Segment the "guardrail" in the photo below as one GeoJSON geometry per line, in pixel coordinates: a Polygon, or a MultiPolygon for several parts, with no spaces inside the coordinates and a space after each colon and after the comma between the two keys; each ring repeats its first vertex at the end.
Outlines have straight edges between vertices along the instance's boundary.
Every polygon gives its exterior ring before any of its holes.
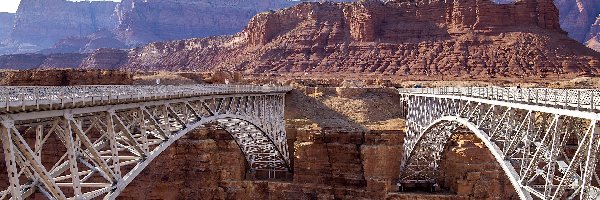
{"type": "Polygon", "coordinates": [[[497,87],[442,87],[440,88],[402,88],[397,90],[402,94],[422,94],[445,95],[461,96],[486,99],[493,100],[515,102],[530,104],[549,105],[547,106],[580,109],[587,109],[596,110],[600,109],[600,90],[588,89],[561,89],[539,88],[521,88],[513,87],[509,88],[497,87]]]}
{"type": "Polygon", "coordinates": [[[16,87],[0,87],[0,108],[6,108],[7,111],[14,107],[19,107],[34,106],[53,105],[58,104],[63,106],[66,104],[74,105],[78,103],[89,104],[104,103],[163,98],[163,99],[225,94],[258,93],[268,93],[289,92],[292,88],[288,86],[264,86],[242,85],[194,85],[172,86],[163,85],[155,86],[116,85],[114,86],[76,86],[54,87],[38,87],[34,86],[16,87]]]}

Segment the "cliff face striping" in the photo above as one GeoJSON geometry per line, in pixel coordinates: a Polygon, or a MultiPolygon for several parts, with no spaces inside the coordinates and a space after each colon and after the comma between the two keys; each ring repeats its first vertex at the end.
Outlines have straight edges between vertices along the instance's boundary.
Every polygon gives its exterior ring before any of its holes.
{"type": "MultiPolygon", "coordinates": [[[[496,4],[488,0],[424,1],[391,1],[384,3],[374,0],[351,3],[302,3],[294,7],[274,12],[261,13],[251,20],[245,30],[235,35],[165,42],[157,42],[128,51],[124,57],[122,50],[101,50],[106,55],[115,54],[111,65],[92,64],[96,58],[88,57],[81,68],[117,68],[130,70],[207,71],[219,69],[258,73],[270,72],[365,73],[401,75],[417,75],[455,77],[473,76],[482,77],[519,77],[564,74],[598,74],[600,54],[569,38],[559,25],[558,11],[551,0],[525,0],[510,4],[496,4]]],[[[0,67],[15,67],[3,62],[0,57],[0,67]]]]}
{"type": "Polygon", "coordinates": [[[91,3],[86,1],[80,2],[73,2],[61,0],[22,0],[17,11],[14,29],[11,35],[12,42],[21,44],[28,43],[43,48],[49,47],[59,40],[69,37],[84,37],[100,29],[107,29],[111,30],[115,28],[117,24],[113,17],[113,13],[117,3],[109,1],[95,2],[91,3]]]}
{"type": "Polygon", "coordinates": [[[403,75],[437,75],[459,76],[463,75],[482,76],[534,76],[557,73],[597,73],[599,55],[566,36],[565,32],[560,29],[557,10],[550,0],[530,0],[504,5],[498,5],[486,0],[459,0],[455,1],[436,1],[415,4],[403,1],[394,1],[384,4],[378,1],[362,1],[358,3],[343,4],[325,3],[304,3],[289,9],[261,14],[252,19],[247,27],[242,33],[229,37],[198,39],[151,44],[132,51],[127,62],[122,68],[134,70],[184,70],[195,69],[202,70],[218,68],[250,72],[320,72],[377,73],[403,75]]]}

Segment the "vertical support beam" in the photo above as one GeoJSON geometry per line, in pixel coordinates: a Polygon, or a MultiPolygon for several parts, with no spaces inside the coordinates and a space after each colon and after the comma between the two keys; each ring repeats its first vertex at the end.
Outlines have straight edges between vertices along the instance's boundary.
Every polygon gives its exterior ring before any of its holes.
{"type": "Polygon", "coordinates": [[[65,126],[65,131],[63,132],[64,136],[63,136],[67,150],[67,158],[69,162],[69,166],[71,173],[71,179],[72,179],[74,195],[75,199],[81,198],[82,193],[81,189],[80,178],[77,160],[77,152],[74,140],[73,135],[71,124],[69,121],[75,121],[71,116],[65,115],[65,119],[62,121],[65,126]]]}
{"type": "Polygon", "coordinates": [[[36,128],[36,138],[35,149],[36,157],[37,155],[38,159],[41,159],[41,154],[43,143],[43,139],[44,134],[43,129],[43,125],[38,125],[36,128]]]}
{"type": "Polygon", "coordinates": [[[115,130],[112,116],[114,113],[114,111],[110,111],[106,113],[107,138],[108,136],[109,141],[109,145],[111,149],[111,157],[113,169],[112,171],[113,171],[117,180],[115,181],[119,181],[122,178],[121,173],[119,162],[118,149],[115,130]]]}
{"type": "Polygon", "coordinates": [[[554,180],[555,175],[556,165],[557,158],[559,154],[559,150],[561,149],[560,145],[563,132],[562,133],[563,127],[563,120],[561,116],[557,116],[554,129],[552,133],[551,145],[550,150],[550,160],[546,163],[548,168],[547,167],[546,181],[544,193],[544,197],[547,198],[552,197],[553,186],[553,182],[547,180],[554,180]]]}
{"type": "MultiPolygon", "coordinates": [[[[145,152],[149,152],[148,140],[148,136],[147,129],[145,121],[145,115],[143,109],[140,107],[138,112],[139,116],[140,129],[142,142],[142,147],[145,152]]],[[[191,109],[191,105],[190,107],[186,102],[186,106],[188,106],[188,109],[191,109]]],[[[199,117],[197,115],[198,119],[199,121],[199,117]]]]}
{"type": "Polygon", "coordinates": [[[0,126],[0,139],[2,140],[4,152],[5,160],[10,186],[9,187],[12,198],[17,200],[21,200],[22,198],[20,191],[20,186],[18,174],[17,164],[15,155],[16,151],[15,147],[12,141],[12,135],[11,130],[13,123],[9,121],[4,121],[0,126]]]}
{"type": "Polygon", "coordinates": [[[593,177],[596,172],[597,156],[600,145],[599,138],[600,140],[600,127],[597,121],[594,121],[592,125],[593,126],[591,140],[589,144],[587,155],[585,162],[584,170],[583,179],[582,185],[580,193],[580,199],[590,199],[589,193],[590,191],[589,187],[590,187],[593,177]]]}

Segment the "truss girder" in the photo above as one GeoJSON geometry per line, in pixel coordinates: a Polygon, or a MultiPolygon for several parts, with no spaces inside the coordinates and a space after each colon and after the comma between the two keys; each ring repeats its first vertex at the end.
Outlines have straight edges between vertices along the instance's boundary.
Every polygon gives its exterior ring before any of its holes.
{"type": "Polygon", "coordinates": [[[50,199],[91,199],[101,197],[105,199],[115,199],[132,180],[162,152],[181,137],[199,127],[215,125],[229,132],[242,151],[250,168],[260,170],[289,171],[289,158],[284,118],[284,102],[285,92],[260,93],[256,92],[245,94],[241,93],[223,94],[222,91],[214,95],[209,92],[203,96],[192,97],[188,94],[180,97],[174,94],[168,98],[150,98],[146,101],[116,103],[96,106],[88,106],[49,110],[36,110],[28,112],[11,112],[0,116],[0,134],[8,176],[8,188],[0,192],[1,199],[25,199],[37,191],[50,199]],[[59,152],[57,156],[48,156],[48,151],[59,152]]]}
{"type": "MultiPolygon", "coordinates": [[[[592,94],[596,91],[566,91],[561,94],[578,94],[580,99],[584,99],[589,109],[584,109],[582,104],[556,105],[556,103],[545,104],[529,96],[527,101],[515,101],[508,98],[504,99],[490,94],[466,95],[455,91],[475,90],[460,88],[427,88],[414,90],[400,90],[402,104],[406,109],[407,129],[404,153],[401,166],[400,184],[413,183],[436,183],[440,175],[440,164],[443,159],[443,150],[453,134],[460,130],[469,130],[480,138],[498,162],[522,199],[600,199],[597,159],[600,142],[600,114],[588,106],[597,104],[592,101],[593,95],[582,98],[583,94],[592,94]]],[[[573,97],[553,97],[555,99],[573,99],[573,97]]],[[[497,92],[506,90],[488,90],[497,92]]],[[[487,89],[474,89],[482,91],[487,89]]]]}

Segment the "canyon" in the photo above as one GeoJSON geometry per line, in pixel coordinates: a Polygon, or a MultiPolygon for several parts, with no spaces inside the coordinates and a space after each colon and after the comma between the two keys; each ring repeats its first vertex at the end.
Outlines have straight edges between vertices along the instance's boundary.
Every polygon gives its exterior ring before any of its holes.
{"type": "Polygon", "coordinates": [[[569,36],[574,39],[585,44],[589,47],[600,52],[600,48],[596,45],[600,39],[597,36],[600,32],[596,27],[600,19],[600,2],[591,0],[555,0],[555,4],[559,9],[561,15],[560,20],[561,26],[564,30],[569,32],[569,36]]]}
{"type": "Polygon", "coordinates": [[[569,38],[560,27],[558,11],[551,0],[525,0],[510,4],[496,4],[486,0],[430,1],[389,1],[385,3],[373,0],[351,3],[303,3],[287,9],[261,13],[254,17],[243,31],[234,35],[151,43],[131,50],[103,49],[73,57],[72,63],[54,62],[48,58],[57,55],[0,56],[0,68],[11,68],[22,69],[44,67],[52,68],[69,67],[113,69],[136,71],[198,71],[231,70],[246,73],[343,73],[384,74],[382,75],[440,77],[448,79],[462,79],[466,77],[492,78],[497,77],[528,77],[596,75],[600,66],[600,54],[569,38]],[[38,58],[34,64],[27,57],[38,58]],[[28,65],[19,63],[24,59],[28,65]]]}
{"type": "MultiPolygon", "coordinates": [[[[359,88],[337,87],[309,87],[301,85],[286,95],[285,117],[288,140],[293,157],[292,168],[294,172],[269,178],[249,170],[242,152],[229,133],[211,124],[188,133],[165,151],[128,186],[118,199],[394,199],[401,200],[416,199],[445,200],[490,199],[515,199],[515,194],[507,179],[491,154],[473,134],[458,133],[449,144],[444,155],[448,160],[443,165],[443,191],[435,193],[423,188],[410,191],[401,191],[396,187],[404,141],[404,112],[397,102],[399,95],[395,89],[381,87],[359,88]]],[[[51,134],[41,156],[49,163],[58,160],[65,151],[58,136],[51,134]]],[[[26,141],[35,141],[35,135],[25,135],[26,141]]],[[[43,198],[42,192],[36,192],[33,197],[38,200],[43,198]]],[[[4,160],[0,160],[0,170],[6,170],[4,160]]],[[[6,173],[0,173],[0,179],[5,180],[6,173]]],[[[0,187],[6,187],[5,182],[0,182],[0,187]]]]}
{"type": "MultiPolygon", "coordinates": [[[[0,13],[0,42],[4,47],[0,47],[0,54],[11,54],[39,52],[43,54],[58,53],[89,53],[98,48],[113,48],[122,49],[140,46],[152,42],[194,38],[218,35],[230,35],[239,32],[255,14],[270,10],[276,10],[296,5],[299,1],[237,1],[233,0],[212,2],[204,0],[176,1],[153,1],[127,0],[120,3],[116,2],[72,2],[64,0],[41,1],[37,0],[24,0],[17,14],[5,13],[0,13]],[[37,28],[45,32],[32,31],[37,28]],[[76,9],[63,10],[68,7],[76,9]]],[[[598,18],[600,14],[600,3],[592,0],[555,0],[554,2],[560,12],[560,20],[561,28],[569,33],[570,37],[597,51],[599,41],[598,18]]],[[[503,0],[496,3],[513,4],[515,0],[503,0]]],[[[336,0],[336,2],[349,2],[353,0],[336,0]]]]}
{"type": "Polygon", "coordinates": [[[54,53],[86,53],[99,48],[129,48],[155,41],[161,41],[227,34],[231,34],[241,31],[250,19],[257,13],[273,9],[279,9],[295,5],[297,2],[284,0],[270,1],[265,0],[245,1],[233,0],[219,1],[197,0],[177,1],[173,0],[165,1],[128,0],[120,2],[106,1],[80,1],[76,2],[64,0],[22,0],[13,20],[0,16],[0,40],[4,47],[0,47],[0,54],[11,54],[40,52],[45,54],[54,53]]]}

